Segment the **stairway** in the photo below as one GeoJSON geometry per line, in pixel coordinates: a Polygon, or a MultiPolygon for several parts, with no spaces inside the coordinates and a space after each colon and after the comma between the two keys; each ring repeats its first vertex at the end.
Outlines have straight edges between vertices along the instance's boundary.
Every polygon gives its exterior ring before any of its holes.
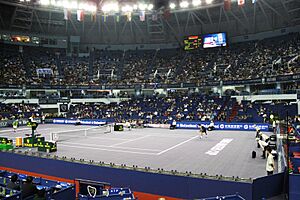
{"type": "Polygon", "coordinates": [[[238,102],[235,102],[235,103],[231,111],[231,113],[227,121],[229,122],[233,122],[231,121],[237,116],[239,108],[240,108],[240,106],[238,102]]]}
{"type": "Polygon", "coordinates": [[[227,96],[226,95],[225,100],[218,113],[217,118],[218,120],[220,116],[222,113],[223,113],[231,98],[231,96],[227,96]]]}

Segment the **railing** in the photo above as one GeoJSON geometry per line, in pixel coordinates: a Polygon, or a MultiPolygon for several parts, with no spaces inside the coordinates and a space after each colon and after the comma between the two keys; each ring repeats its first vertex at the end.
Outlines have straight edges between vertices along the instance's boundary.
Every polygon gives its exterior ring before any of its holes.
{"type": "MultiPolygon", "coordinates": [[[[172,84],[152,83],[138,83],[127,85],[67,85],[69,86],[61,85],[27,85],[26,88],[29,89],[81,89],[100,89],[98,88],[107,89],[142,89],[171,88],[175,88],[198,87],[208,87],[217,86],[230,85],[263,84],[267,83],[288,82],[300,81],[300,74],[293,74],[291,75],[283,75],[265,78],[249,79],[242,80],[222,81],[210,81],[203,83],[176,83],[172,84]]],[[[18,89],[24,87],[21,85],[0,85],[0,88],[12,88],[18,89]]]]}
{"type": "Polygon", "coordinates": [[[276,131],[277,144],[278,160],[278,173],[283,172],[287,169],[287,158],[286,156],[287,152],[285,152],[284,143],[286,140],[284,142],[284,140],[286,137],[286,128],[284,124],[279,124],[278,126],[277,124],[276,131]]]}

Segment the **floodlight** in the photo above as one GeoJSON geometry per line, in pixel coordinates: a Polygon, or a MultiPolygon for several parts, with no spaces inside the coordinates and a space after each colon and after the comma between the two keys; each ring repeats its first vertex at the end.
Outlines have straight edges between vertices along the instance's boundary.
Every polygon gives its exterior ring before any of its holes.
{"type": "Polygon", "coordinates": [[[175,9],[176,8],[176,4],[174,3],[170,3],[170,7],[171,9],[175,9]]]}
{"type": "Polygon", "coordinates": [[[121,8],[122,12],[132,12],[133,11],[133,7],[129,5],[126,5],[121,8]]]}
{"type": "Polygon", "coordinates": [[[186,1],[182,1],[180,4],[180,7],[183,8],[187,8],[189,5],[190,4],[186,1]]]}
{"type": "Polygon", "coordinates": [[[141,2],[138,6],[139,9],[143,11],[146,10],[147,6],[147,4],[142,3],[141,2]]]}
{"type": "Polygon", "coordinates": [[[201,0],[193,0],[192,2],[193,6],[197,6],[201,5],[201,0]]]}
{"type": "Polygon", "coordinates": [[[148,10],[152,10],[154,7],[154,5],[153,4],[149,4],[147,8],[148,10]]]}
{"type": "Polygon", "coordinates": [[[46,6],[50,4],[50,1],[48,0],[40,0],[40,4],[46,6]]]}
{"type": "Polygon", "coordinates": [[[206,0],[206,4],[211,4],[213,1],[214,0],[206,0]]]}

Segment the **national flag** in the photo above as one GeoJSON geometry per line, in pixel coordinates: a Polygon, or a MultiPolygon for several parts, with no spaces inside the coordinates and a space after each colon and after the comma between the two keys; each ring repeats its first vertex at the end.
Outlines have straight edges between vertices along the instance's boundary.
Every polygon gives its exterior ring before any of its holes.
{"type": "Polygon", "coordinates": [[[165,9],[163,15],[163,16],[166,20],[170,18],[171,14],[170,10],[169,9],[165,9]]]}
{"type": "Polygon", "coordinates": [[[152,16],[152,21],[157,21],[158,19],[157,12],[155,11],[153,11],[152,16]]]}
{"type": "Polygon", "coordinates": [[[64,20],[70,20],[71,18],[71,11],[66,8],[64,10],[64,20]]]}
{"type": "Polygon", "coordinates": [[[103,19],[103,21],[106,22],[107,20],[107,16],[104,12],[103,19]]]}
{"type": "Polygon", "coordinates": [[[231,0],[224,0],[224,10],[227,11],[231,9],[231,0]]]}
{"type": "Polygon", "coordinates": [[[238,4],[239,6],[243,6],[245,4],[245,0],[238,0],[238,4]]]}
{"type": "Polygon", "coordinates": [[[127,21],[131,21],[132,19],[132,12],[127,12],[126,11],[127,21]]]}
{"type": "Polygon", "coordinates": [[[117,13],[116,16],[116,22],[120,22],[120,13],[117,13]]]}
{"type": "Polygon", "coordinates": [[[140,19],[140,21],[145,21],[145,11],[141,11],[139,15],[140,19]]]}
{"type": "Polygon", "coordinates": [[[77,10],[77,20],[79,21],[83,21],[84,19],[84,14],[83,10],[77,10]]]}
{"type": "Polygon", "coordinates": [[[92,12],[94,13],[91,13],[91,20],[92,22],[96,22],[96,18],[97,20],[96,16],[97,16],[96,12],[92,12]]]}

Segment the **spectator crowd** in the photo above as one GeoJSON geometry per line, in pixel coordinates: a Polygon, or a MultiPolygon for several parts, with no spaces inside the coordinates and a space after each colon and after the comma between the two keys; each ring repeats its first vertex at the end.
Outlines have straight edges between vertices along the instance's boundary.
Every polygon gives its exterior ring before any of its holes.
{"type": "Polygon", "coordinates": [[[130,85],[134,83],[147,84],[155,84],[162,83],[167,84],[190,83],[201,83],[251,79],[271,77],[281,75],[300,74],[300,60],[299,56],[300,50],[300,38],[299,34],[292,34],[290,35],[246,43],[233,44],[229,47],[223,48],[199,50],[191,52],[186,52],[180,49],[162,50],[140,50],[120,51],[94,50],[89,58],[69,58],[60,50],[37,47],[26,47],[21,51],[15,47],[7,46],[3,44],[0,48],[0,84],[5,85],[116,85],[130,85]],[[46,69],[50,69],[52,73],[45,75],[37,74],[37,69],[46,69]]]}

